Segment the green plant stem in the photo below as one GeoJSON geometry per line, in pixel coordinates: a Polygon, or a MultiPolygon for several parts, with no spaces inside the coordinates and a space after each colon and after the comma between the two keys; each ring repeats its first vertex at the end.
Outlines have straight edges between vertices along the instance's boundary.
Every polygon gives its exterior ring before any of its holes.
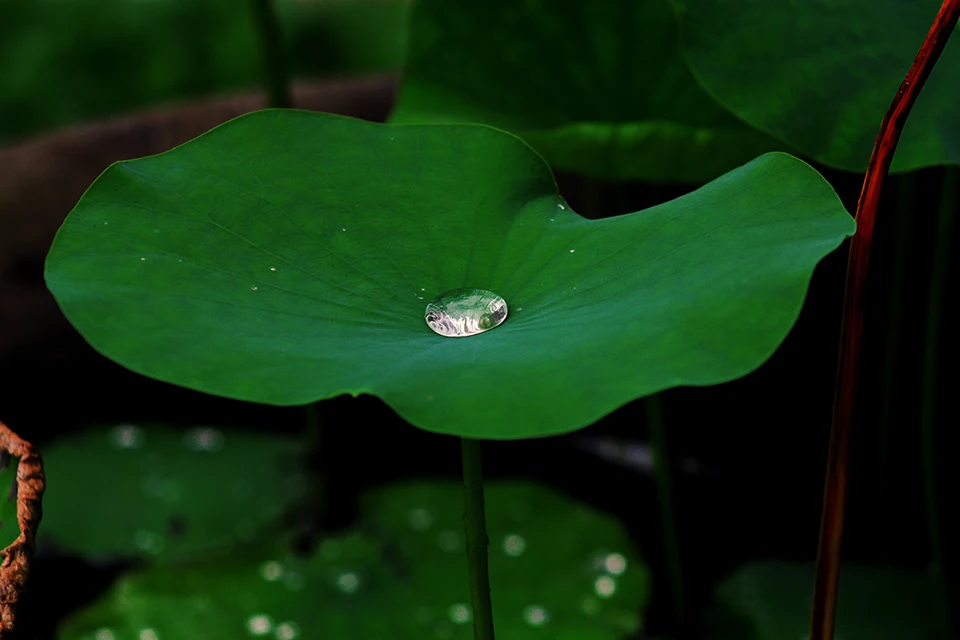
{"type": "Polygon", "coordinates": [[[834,634],[848,476],[850,439],[860,361],[865,309],[865,286],[875,222],[883,186],[907,116],[954,29],[960,12],[960,0],[945,0],[936,16],[919,52],[884,117],[866,172],[856,214],[858,229],[851,242],[848,262],[837,374],[816,566],[810,630],[810,640],[833,640],[834,634]]]}
{"type": "Polygon", "coordinates": [[[464,485],[464,516],[466,535],[468,567],[475,640],[494,640],[494,629],[489,581],[488,554],[488,539],[486,531],[483,481],[481,459],[481,441],[468,438],[461,438],[462,458],[464,485]]]}
{"type": "Polygon", "coordinates": [[[280,33],[280,27],[278,18],[275,12],[272,0],[251,0],[254,19],[260,42],[263,63],[264,83],[268,98],[268,106],[278,108],[288,108],[292,106],[292,100],[280,33]]]}
{"type": "Polygon", "coordinates": [[[958,206],[958,189],[960,185],[957,168],[944,169],[944,174],[927,309],[922,382],[921,413],[921,436],[925,495],[934,560],[940,569],[940,581],[943,586],[954,633],[960,637],[960,585],[952,563],[952,558],[947,555],[953,546],[946,544],[946,514],[950,508],[940,491],[937,475],[937,439],[936,435],[937,417],[936,408],[943,305],[946,289],[951,243],[958,206]]]}
{"type": "Polygon", "coordinates": [[[657,488],[662,530],[668,575],[671,588],[673,605],[676,621],[681,627],[686,628],[686,613],[683,576],[676,530],[673,485],[673,472],[668,447],[661,394],[654,394],[645,400],[646,417],[649,425],[654,455],[654,471],[657,488]]]}

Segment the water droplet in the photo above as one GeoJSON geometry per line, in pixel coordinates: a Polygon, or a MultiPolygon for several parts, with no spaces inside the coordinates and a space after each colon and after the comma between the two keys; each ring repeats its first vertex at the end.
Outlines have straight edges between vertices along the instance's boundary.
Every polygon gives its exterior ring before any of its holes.
{"type": "Polygon", "coordinates": [[[256,291],[258,290],[258,287],[255,285],[254,284],[251,288],[251,290],[256,291]]]}
{"type": "Polygon", "coordinates": [[[249,632],[253,635],[260,636],[268,634],[273,628],[273,621],[270,616],[263,614],[256,614],[247,619],[246,625],[249,632]]]}
{"type": "Polygon", "coordinates": [[[451,621],[457,624],[466,624],[472,620],[472,610],[467,604],[454,604],[448,609],[448,614],[451,621]]]}
{"type": "Polygon", "coordinates": [[[572,249],[568,252],[573,253],[575,252],[575,249],[572,249]]]}
{"type": "Polygon", "coordinates": [[[141,261],[145,261],[146,258],[145,257],[141,257],[140,259],[141,261]]]}
{"type": "Polygon", "coordinates": [[[270,267],[270,271],[275,272],[277,270],[276,267],[270,267]]]}
{"type": "Polygon", "coordinates": [[[104,226],[105,225],[108,225],[108,221],[103,221],[104,226]]]}
{"type": "Polygon", "coordinates": [[[115,636],[112,630],[108,628],[101,628],[96,631],[94,635],[97,640],[114,640],[115,636]]]}
{"type": "Polygon", "coordinates": [[[483,289],[464,288],[448,291],[434,298],[426,307],[425,319],[429,327],[437,334],[447,337],[462,337],[471,336],[484,332],[501,324],[507,316],[508,310],[505,300],[493,292],[483,289]]]}
{"type": "Polygon", "coordinates": [[[532,626],[541,626],[547,622],[549,618],[549,616],[543,608],[539,606],[528,606],[523,613],[523,617],[526,622],[532,626]]]}
{"type": "Polygon", "coordinates": [[[342,230],[344,233],[347,229],[346,228],[342,228],[342,230]]]}
{"type": "Polygon", "coordinates": [[[417,531],[426,531],[433,525],[433,516],[431,512],[424,508],[413,508],[408,515],[408,521],[411,527],[412,528],[417,531]]]}
{"type": "Polygon", "coordinates": [[[279,562],[273,561],[267,561],[260,566],[260,574],[266,581],[273,582],[279,580],[283,575],[283,567],[279,562]]]}
{"type": "Polygon", "coordinates": [[[605,598],[611,597],[616,592],[616,582],[611,576],[602,576],[597,578],[594,584],[594,589],[598,596],[605,598]]]}
{"type": "Polygon", "coordinates": [[[144,444],[145,437],[143,429],[135,425],[127,424],[121,424],[113,428],[111,435],[111,440],[114,445],[121,449],[136,449],[140,447],[144,444]]]}
{"type": "Polygon", "coordinates": [[[354,572],[347,572],[339,575],[337,579],[337,585],[341,592],[348,594],[352,594],[356,592],[360,585],[359,577],[354,572]]]}
{"type": "Polygon", "coordinates": [[[438,543],[442,551],[450,553],[460,550],[462,534],[453,530],[443,530],[438,535],[438,543]]]}
{"type": "Polygon", "coordinates": [[[277,625],[274,636],[278,640],[292,640],[298,636],[300,632],[299,626],[294,621],[287,621],[277,625]]]}
{"type": "Polygon", "coordinates": [[[565,210],[565,208],[562,204],[558,204],[558,206],[561,210],[565,210]]]}
{"type": "Polygon", "coordinates": [[[505,553],[510,556],[516,557],[522,555],[526,547],[526,542],[522,536],[515,534],[504,537],[503,548],[505,553]]]}
{"type": "Polygon", "coordinates": [[[626,570],[627,564],[627,560],[622,554],[616,553],[609,553],[604,560],[604,567],[609,574],[616,575],[621,575],[626,570]]]}
{"type": "Polygon", "coordinates": [[[139,640],[159,640],[159,636],[155,630],[151,628],[143,628],[139,633],[139,640]]]}
{"type": "Polygon", "coordinates": [[[185,441],[188,448],[194,451],[202,451],[213,452],[218,451],[223,448],[224,440],[224,435],[218,430],[213,428],[206,427],[192,429],[185,434],[185,441]]]}

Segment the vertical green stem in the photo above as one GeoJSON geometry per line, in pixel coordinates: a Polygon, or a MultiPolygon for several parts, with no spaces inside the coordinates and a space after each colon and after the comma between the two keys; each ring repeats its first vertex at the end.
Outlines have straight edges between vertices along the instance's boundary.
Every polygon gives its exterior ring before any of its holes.
{"type": "Polygon", "coordinates": [[[279,20],[275,12],[272,0],[251,0],[255,24],[260,42],[263,63],[264,83],[268,97],[269,107],[284,108],[292,107],[292,101],[287,71],[280,34],[279,20]]]}
{"type": "Polygon", "coordinates": [[[661,395],[657,394],[648,397],[645,402],[646,415],[649,425],[654,456],[654,469],[657,488],[665,553],[676,622],[682,626],[686,626],[685,598],[678,540],[677,541],[673,488],[673,477],[667,440],[661,395]]]}
{"type": "Polygon", "coordinates": [[[951,507],[938,490],[944,487],[938,483],[937,472],[936,411],[942,313],[949,265],[950,248],[958,206],[958,189],[960,185],[957,168],[950,167],[944,170],[944,175],[927,310],[923,368],[921,408],[921,432],[925,493],[931,539],[935,561],[939,568],[954,631],[960,631],[960,577],[955,574],[952,559],[946,554],[954,548],[948,541],[946,518],[942,517],[951,507]]]}
{"type": "Polygon", "coordinates": [[[466,533],[468,567],[475,640],[494,640],[494,627],[490,594],[488,560],[488,542],[485,520],[484,493],[481,460],[481,441],[461,437],[464,486],[464,517],[466,533]]]}

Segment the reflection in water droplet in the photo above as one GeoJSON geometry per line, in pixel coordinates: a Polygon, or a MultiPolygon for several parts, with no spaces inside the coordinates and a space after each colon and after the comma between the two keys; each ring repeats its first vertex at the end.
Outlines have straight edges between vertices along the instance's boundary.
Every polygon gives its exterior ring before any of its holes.
{"type": "Polygon", "coordinates": [[[526,622],[532,626],[540,626],[546,623],[549,617],[546,611],[541,606],[528,606],[523,613],[523,617],[526,622]]]}
{"type": "Polygon", "coordinates": [[[413,508],[408,515],[408,521],[411,527],[412,528],[417,531],[425,531],[431,527],[433,523],[433,516],[431,512],[424,508],[413,508]]]}
{"type": "Polygon", "coordinates": [[[279,562],[273,561],[267,561],[260,566],[260,574],[266,581],[273,582],[279,580],[283,575],[283,567],[279,562]]]}
{"type": "Polygon", "coordinates": [[[361,584],[359,578],[354,572],[347,572],[339,575],[337,581],[338,588],[345,594],[352,594],[356,592],[361,584]]]}
{"type": "Polygon", "coordinates": [[[96,631],[94,635],[97,640],[114,640],[115,636],[112,630],[108,628],[101,628],[96,631]]]}
{"type": "Polygon", "coordinates": [[[515,557],[520,556],[525,550],[526,546],[526,542],[522,536],[515,534],[505,536],[503,546],[504,552],[508,555],[515,557]]]}
{"type": "Polygon", "coordinates": [[[608,573],[615,575],[619,575],[623,574],[627,566],[627,560],[621,553],[609,553],[604,560],[604,567],[608,573]]]}
{"type": "Polygon", "coordinates": [[[150,628],[145,628],[140,631],[139,636],[139,640],[159,640],[159,636],[155,630],[150,628]]]}
{"type": "Polygon", "coordinates": [[[122,424],[115,426],[111,433],[111,441],[117,448],[124,449],[136,449],[144,445],[145,435],[143,429],[135,425],[129,424],[122,424]]]}
{"type": "Polygon", "coordinates": [[[426,307],[425,318],[428,325],[435,333],[447,337],[464,337],[471,336],[484,332],[501,324],[507,316],[508,312],[507,304],[503,298],[488,290],[471,288],[450,290],[434,298],[426,307]]]}
{"type": "Polygon", "coordinates": [[[134,534],[134,543],[137,548],[147,553],[154,554],[158,554],[162,552],[165,545],[163,538],[157,534],[141,529],[134,534]]]}
{"type": "Polygon", "coordinates": [[[293,640],[299,635],[300,631],[299,627],[293,620],[279,624],[276,628],[275,633],[275,638],[278,640],[293,640]]]}
{"type": "Polygon", "coordinates": [[[449,553],[457,551],[461,548],[462,533],[452,530],[443,530],[438,535],[438,543],[442,551],[449,553]]]}
{"type": "Polygon", "coordinates": [[[472,620],[472,610],[468,605],[462,604],[454,604],[449,609],[448,614],[451,621],[457,624],[466,624],[472,620]]]}
{"type": "Polygon", "coordinates": [[[270,616],[263,614],[256,614],[247,619],[246,623],[247,629],[252,635],[259,636],[268,634],[273,628],[273,621],[270,616]]]}
{"type": "Polygon", "coordinates": [[[616,582],[611,576],[602,576],[597,578],[594,584],[594,588],[597,595],[603,598],[608,598],[612,596],[616,589],[616,582]]]}

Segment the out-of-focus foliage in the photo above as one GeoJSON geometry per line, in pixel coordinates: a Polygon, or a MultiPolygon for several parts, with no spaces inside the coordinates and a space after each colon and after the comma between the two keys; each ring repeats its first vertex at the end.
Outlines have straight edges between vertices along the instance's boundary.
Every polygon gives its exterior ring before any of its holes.
{"type": "MultiPolygon", "coordinates": [[[[163,102],[254,87],[261,80],[260,49],[248,0],[70,0],[4,0],[0,5],[0,142],[84,119],[110,115],[163,102]]],[[[407,4],[406,0],[325,0],[321,2],[275,0],[294,78],[394,70],[402,64],[407,4]]]]}

